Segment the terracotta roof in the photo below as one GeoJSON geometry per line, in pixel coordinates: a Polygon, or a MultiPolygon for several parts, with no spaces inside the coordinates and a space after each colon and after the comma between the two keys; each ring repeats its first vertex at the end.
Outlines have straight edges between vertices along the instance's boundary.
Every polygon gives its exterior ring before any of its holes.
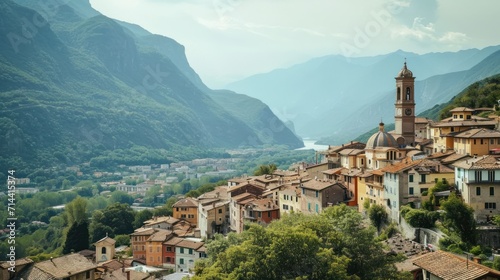
{"type": "Polygon", "coordinates": [[[415,123],[421,123],[419,124],[426,123],[432,122],[432,120],[424,117],[423,117],[415,117],[415,123]]]}
{"type": "Polygon", "coordinates": [[[255,195],[251,193],[245,193],[247,192],[243,193],[233,197],[231,197],[231,199],[238,202],[248,198],[249,197],[255,197],[255,195]]]}
{"type": "Polygon", "coordinates": [[[370,173],[372,173],[374,175],[383,176],[384,174],[384,172],[380,169],[376,169],[378,170],[371,170],[370,173]]]}
{"type": "Polygon", "coordinates": [[[444,153],[443,152],[439,152],[432,154],[427,157],[429,159],[435,159],[444,158],[449,156],[453,154],[455,154],[455,152],[453,151],[448,151],[444,153]]]}
{"type": "Polygon", "coordinates": [[[164,242],[162,243],[165,245],[173,246],[184,240],[185,239],[177,237],[173,237],[164,242]]]}
{"type": "Polygon", "coordinates": [[[119,269],[120,269],[123,267],[130,267],[130,265],[117,261],[119,260],[113,259],[112,260],[104,261],[106,262],[99,263],[99,266],[105,267],[112,271],[119,269]]]}
{"type": "Polygon", "coordinates": [[[172,232],[171,230],[160,229],[156,229],[158,230],[147,239],[148,242],[162,242],[166,240],[168,236],[169,236],[173,233],[172,232]]]}
{"type": "Polygon", "coordinates": [[[413,260],[413,264],[414,264],[426,270],[444,280],[484,279],[483,277],[487,275],[498,277],[500,277],[500,272],[491,269],[485,266],[467,260],[451,253],[446,252],[438,250],[439,251],[427,253],[413,260]]]}
{"type": "Polygon", "coordinates": [[[202,246],[195,251],[202,252],[206,252],[206,248],[204,244],[203,246],[202,246]]]}
{"type": "Polygon", "coordinates": [[[205,193],[199,196],[197,199],[200,201],[207,199],[211,199],[218,198],[220,199],[227,198],[229,197],[228,192],[228,186],[217,186],[213,191],[205,193]]]}
{"type": "MultiPolygon", "coordinates": [[[[33,263],[33,260],[32,260],[28,258],[19,258],[21,259],[16,259],[15,264],[15,266],[19,266],[27,264],[33,263]]],[[[7,268],[11,267],[10,262],[6,261],[2,261],[1,263],[0,261],[0,268],[2,268],[7,269],[7,268]]]]}
{"type": "Polygon", "coordinates": [[[133,231],[135,232],[129,235],[134,236],[150,235],[154,233],[156,231],[152,228],[140,228],[133,231]]]}
{"type": "Polygon", "coordinates": [[[472,138],[470,139],[479,138],[500,138],[500,131],[483,128],[474,128],[463,132],[461,132],[455,135],[455,138],[472,138]]]}
{"type": "Polygon", "coordinates": [[[338,168],[329,169],[327,170],[321,172],[328,175],[340,174],[343,169],[346,169],[343,167],[340,167],[338,168]]]}
{"type": "Polygon", "coordinates": [[[190,248],[196,250],[200,248],[200,247],[204,245],[204,242],[190,241],[192,240],[190,240],[185,239],[180,242],[176,244],[176,247],[190,248]]]}
{"type": "Polygon", "coordinates": [[[178,207],[195,208],[199,207],[198,206],[198,201],[197,201],[194,199],[189,197],[178,200],[176,203],[175,202],[172,206],[173,208],[178,207]]]}
{"type": "Polygon", "coordinates": [[[107,236],[103,238],[98,241],[97,240],[94,244],[100,243],[104,243],[112,245],[113,245],[117,242],[115,240],[107,236]]]}
{"type": "Polygon", "coordinates": [[[452,164],[452,166],[465,169],[490,170],[499,170],[500,168],[500,164],[499,157],[497,156],[488,155],[484,156],[462,160],[452,164]]]}
{"type": "Polygon", "coordinates": [[[452,117],[444,119],[438,122],[433,123],[431,126],[434,127],[467,127],[488,126],[495,126],[497,121],[486,118],[482,118],[477,116],[472,116],[470,120],[453,119],[452,117]]]}
{"type": "Polygon", "coordinates": [[[473,112],[476,110],[465,107],[457,107],[453,109],[448,112],[473,112]]]}
{"type": "Polygon", "coordinates": [[[163,216],[159,217],[154,217],[151,219],[144,222],[145,227],[146,226],[149,226],[161,223],[175,224],[176,223],[180,220],[178,219],[173,217],[167,216],[163,216]]]}
{"type": "Polygon", "coordinates": [[[307,182],[305,182],[300,186],[303,188],[320,191],[327,188],[331,187],[336,183],[334,182],[318,180],[311,180],[307,182]]]}
{"type": "MultiPolygon", "coordinates": [[[[44,272],[56,278],[66,278],[70,276],[94,269],[97,267],[96,265],[83,256],[79,254],[70,254],[63,256],[59,257],[37,263],[34,266],[44,272]]],[[[28,279],[32,279],[31,277],[28,279]]]]}
{"type": "Polygon", "coordinates": [[[259,188],[263,190],[265,189],[265,187],[261,185],[256,182],[251,181],[248,181],[241,183],[229,189],[228,192],[230,193],[234,191],[244,187],[247,186],[253,186],[259,188]]]}
{"type": "Polygon", "coordinates": [[[420,160],[416,160],[418,161],[405,161],[391,165],[389,165],[381,169],[381,171],[389,173],[397,173],[411,168],[417,165],[422,161],[420,160]]]}
{"type": "Polygon", "coordinates": [[[341,153],[338,154],[346,156],[349,155],[356,155],[364,153],[364,150],[360,149],[345,149],[339,152],[341,153]]]}
{"type": "Polygon", "coordinates": [[[468,155],[464,154],[452,154],[442,159],[441,160],[442,163],[445,164],[451,164],[459,160],[466,158],[472,158],[468,155]]]}

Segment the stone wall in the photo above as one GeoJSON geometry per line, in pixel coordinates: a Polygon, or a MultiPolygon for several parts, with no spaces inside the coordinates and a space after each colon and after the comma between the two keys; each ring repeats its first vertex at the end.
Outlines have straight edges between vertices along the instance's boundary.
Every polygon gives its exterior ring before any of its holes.
{"type": "Polygon", "coordinates": [[[500,227],[496,226],[481,226],[477,228],[478,236],[478,243],[481,245],[490,247],[494,249],[499,249],[500,247],[500,227]]]}

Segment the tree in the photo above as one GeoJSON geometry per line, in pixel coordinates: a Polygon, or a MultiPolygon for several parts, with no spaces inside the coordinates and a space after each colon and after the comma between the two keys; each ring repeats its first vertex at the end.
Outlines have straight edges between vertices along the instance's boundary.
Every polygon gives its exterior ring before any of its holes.
{"type": "Polygon", "coordinates": [[[469,245],[475,244],[476,240],[476,223],[473,215],[474,211],[471,207],[464,203],[461,198],[457,197],[455,193],[451,193],[447,200],[441,203],[441,209],[445,210],[443,225],[447,228],[455,232],[460,236],[461,240],[469,245]]]}
{"type": "Polygon", "coordinates": [[[130,205],[134,202],[134,198],[125,192],[123,191],[114,191],[111,195],[111,202],[114,203],[124,203],[130,205]]]}
{"type": "Polygon", "coordinates": [[[154,213],[147,209],[145,209],[141,211],[135,213],[135,218],[133,223],[133,227],[135,228],[139,228],[143,226],[144,225],[144,221],[151,219],[154,213]]]}
{"type": "Polygon", "coordinates": [[[371,221],[373,225],[377,228],[377,232],[380,232],[380,228],[384,222],[385,223],[387,221],[388,215],[384,207],[380,205],[374,204],[368,210],[368,214],[371,221]]]}
{"type": "Polygon", "coordinates": [[[274,164],[271,164],[267,165],[261,165],[254,171],[254,175],[257,176],[268,174],[272,174],[277,168],[278,167],[274,164]]]}
{"type": "Polygon", "coordinates": [[[65,211],[67,219],[68,224],[71,225],[75,223],[80,223],[85,220],[86,221],[87,220],[87,216],[86,212],[87,208],[87,200],[81,197],[77,197],[69,203],[65,205],[65,211]]]}
{"type": "Polygon", "coordinates": [[[195,279],[348,279],[404,279],[404,275],[398,272],[394,265],[395,259],[385,254],[381,243],[375,239],[375,229],[364,224],[361,214],[349,207],[344,205],[327,208],[321,215],[306,215],[299,213],[289,214],[265,227],[255,224],[250,224],[248,229],[241,234],[230,234],[227,239],[216,236],[214,240],[207,242],[207,248],[208,258],[195,264],[195,279]]]}
{"type": "Polygon", "coordinates": [[[67,254],[71,252],[77,252],[89,248],[89,235],[88,222],[85,220],[73,223],[69,229],[66,238],[63,249],[63,254],[67,254]]]}

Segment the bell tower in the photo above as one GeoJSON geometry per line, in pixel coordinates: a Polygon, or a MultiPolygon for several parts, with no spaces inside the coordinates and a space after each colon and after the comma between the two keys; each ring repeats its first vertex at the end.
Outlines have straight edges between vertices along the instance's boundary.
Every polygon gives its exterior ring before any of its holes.
{"type": "Polygon", "coordinates": [[[408,69],[405,61],[403,67],[396,77],[396,87],[395,120],[395,132],[398,138],[402,136],[405,145],[414,145],[415,141],[415,111],[414,88],[414,80],[413,73],[408,69]]]}

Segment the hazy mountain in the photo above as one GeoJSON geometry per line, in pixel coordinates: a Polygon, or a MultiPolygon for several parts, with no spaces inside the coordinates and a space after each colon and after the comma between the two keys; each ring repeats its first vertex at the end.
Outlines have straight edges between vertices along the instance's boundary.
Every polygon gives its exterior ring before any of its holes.
{"type": "MultiPolygon", "coordinates": [[[[292,132],[274,137],[263,138],[257,131],[273,128],[264,122],[254,123],[234,114],[234,107],[228,110],[212,99],[201,87],[199,78],[189,66],[182,46],[172,39],[144,33],[142,37],[138,35],[139,27],[129,29],[113,20],[94,12],[87,1],[72,1],[68,4],[45,9],[38,1],[18,0],[22,4],[39,9],[40,13],[8,0],[0,2],[0,33],[3,38],[0,42],[0,127],[3,131],[0,146],[0,166],[10,166],[28,161],[50,165],[63,162],[69,164],[85,161],[114,149],[127,149],[138,146],[166,150],[172,153],[186,149],[200,149],[270,144],[286,144],[292,147],[302,147],[302,142],[292,132]],[[42,15],[50,20],[44,23],[42,15]],[[248,139],[254,139],[250,144],[248,139]]],[[[270,111],[263,114],[261,118],[273,118],[270,111]]],[[[255,110],[256,115],[267,107],[260,103],[260,111],[255,110]]]]}
{"type": "MultiPolygon", "coordinates": [[[[439,114],[438,110],[442,107],[437,104],[447,103],[471,84],[490,76],[500,73],[500,50],[490,55],[468,70],[433,76],[424,80],[415,82],[416,113],[420,115],[433,118],[439,114]],[[420,114],[425,110],[426,114],[420,114]]],[[[395,90],[389,90],[381,95],[379,99],[359,107],[359,111],[347,114],[343,117],[349,121],[349,123],[344,123],[334,120],[333,123],[342,132],[323,139],[319,142],[326,143],[347,141],[353,139],[358,135],[366,131],[377,127],[380,119],[387,123],[394,123],[394,110],[395,90]]]]}
{"type": "MultiPolygon", "coordinates": [[[[229,89],[261,99],[282,119],[293,121],[297,134],[306,137],[318,137],[333,136],[335,143],[352,139],[373,126],[377,126],[381,118],[386,122],[392,122],[394,117],[392,94],[395,84],[394,78],[403,65],[405,58],[417,81],[416,93],[420,95],[417,105],[418,112],[433,106],[438,102],[444,102],[473,81],[465,80],[460,75],[440,76],[448,73],[464,71],[470,69],[500,48],[500,45],[479,50],[473,49],[456,52],[432,53],[421,55],[400,51],[384,55],[370,57],[348,58],[338,55],[325,56],[285,69],[279,69],[264,74],[260,74],[226,85],[229,89]],[[448,91],[444,94],[440,91],[444,89],[448,91]],[[437,92],[434,87],[440,87],[437,92]]],[[[473,78],[482,78],[497,73],[493,66],[488,69],[474,71],[473,78]],[[483,75],[479,75],[479,71],[484,71],[483,75]]]]}

